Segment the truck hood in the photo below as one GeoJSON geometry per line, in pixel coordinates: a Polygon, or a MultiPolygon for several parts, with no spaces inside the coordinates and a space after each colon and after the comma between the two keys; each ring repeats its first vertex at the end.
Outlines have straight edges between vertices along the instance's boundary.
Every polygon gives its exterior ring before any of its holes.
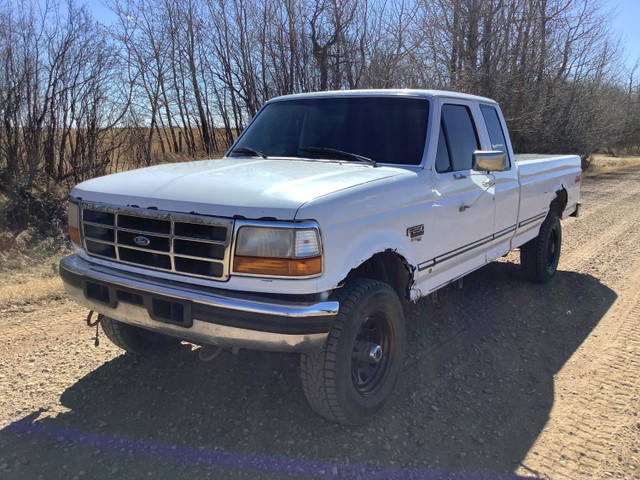
{"type": "Polygon", "coordinates": [[[87,201],[179,212],[230,217],[241,216],[254,219],[267,217],[282,220],[293,220],[299,207],[314,199],[356,186],[386,178],[409,173],[406,169],[390,167],[373,167],[359,163],[294,159],[252,159],[224,158],[219,160],[210,160],[162,165],[105,176],[86,181],[76,186],[71,193],[72,197],[87,201]]]}

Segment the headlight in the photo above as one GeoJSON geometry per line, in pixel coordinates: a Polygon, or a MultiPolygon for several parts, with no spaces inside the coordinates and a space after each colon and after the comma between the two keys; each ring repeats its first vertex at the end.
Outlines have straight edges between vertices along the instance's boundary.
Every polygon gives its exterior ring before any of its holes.
{"type": "Polygon", "coordinates": [[[233,268],[234,273],[240,273],[257,275],[299,277],[316,276],[322,272],[322,256],[319,232],[317,228],[289,228],[275,227],[241,226],[238,230],[237,234],[233,268]]]}
{"type": "Polygon", "coordinates": [[[77,203],[73,202],[69,202],[68,209],[68,222],[69,234],[71,239],[73,243],[80,245],[81,244],[79,226],[79,208],[77,203]]]}

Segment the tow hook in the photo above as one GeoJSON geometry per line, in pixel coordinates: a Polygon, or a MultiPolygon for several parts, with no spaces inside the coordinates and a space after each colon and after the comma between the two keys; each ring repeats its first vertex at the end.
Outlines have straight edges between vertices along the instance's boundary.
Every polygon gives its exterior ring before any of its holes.
{"type": "Polygon", "coordinates": [[[94,339],[94,347],[98,347],[99,345],[99,324],[103,318],[101,314],[98,314],[97,318],[95,322],[92,322],[92,318],[95,311],[91,310],[88,315],[86,319],[86,322],[87,326],[92,327],[96,326],[96,333],[94,339]]]}

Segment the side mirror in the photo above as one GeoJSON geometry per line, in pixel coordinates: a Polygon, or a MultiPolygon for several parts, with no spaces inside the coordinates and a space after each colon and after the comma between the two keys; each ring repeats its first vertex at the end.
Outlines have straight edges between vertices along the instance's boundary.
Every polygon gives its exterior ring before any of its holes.
{"type": "Polygon", "coordinates": [[[506,160],[507,156],[505,152],[499,151],[476,151],[473,155],[472,169],[475,171],[502,171],[506,170],[506,160]]]}

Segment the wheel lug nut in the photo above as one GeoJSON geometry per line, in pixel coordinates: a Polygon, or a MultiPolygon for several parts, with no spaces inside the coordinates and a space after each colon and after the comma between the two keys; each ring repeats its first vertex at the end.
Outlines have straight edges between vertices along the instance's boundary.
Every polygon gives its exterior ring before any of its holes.
{"type": "Polygon", "coordinates": [[[378,363],[382,358],[383,352],[381,346],[376,344],[377,345],[372,345],[369,351],[369,357],[371,362],[374,363],[378,363]]]}

